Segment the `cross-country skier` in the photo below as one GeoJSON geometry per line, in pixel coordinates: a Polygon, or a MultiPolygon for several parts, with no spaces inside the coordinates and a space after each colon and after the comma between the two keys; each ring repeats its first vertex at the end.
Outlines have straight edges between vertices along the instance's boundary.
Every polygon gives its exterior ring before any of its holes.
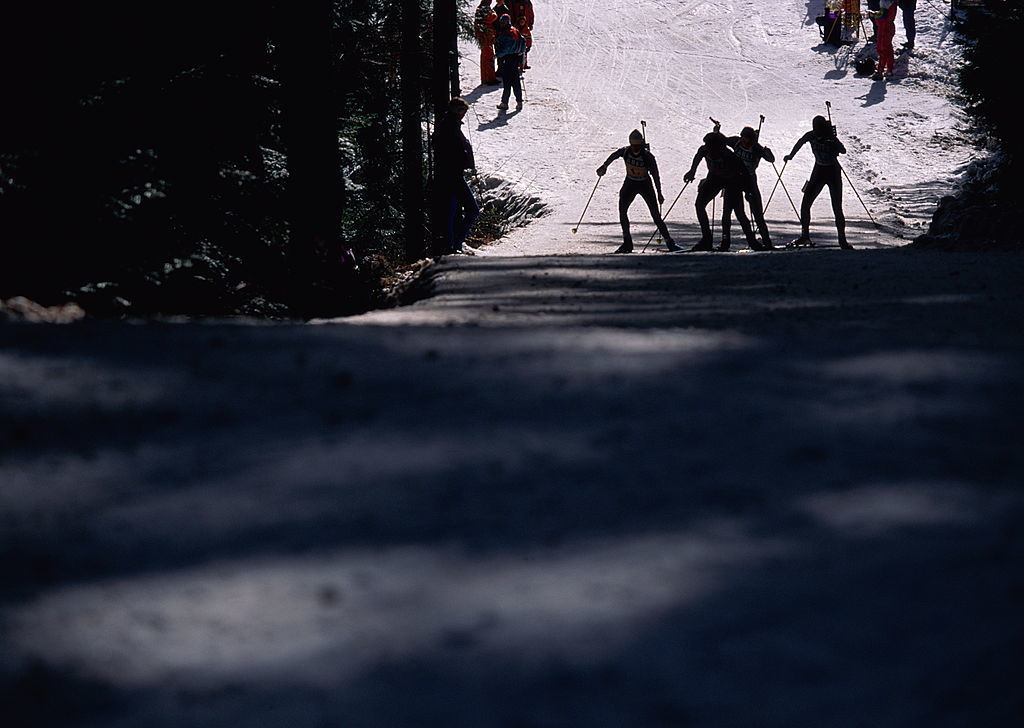
{"type": "Polygon", "coordinates": [[[790,161],[805,143],[810,143],[815,162],[810,178],[805,185],[801,206],[801,235],[791,243],[795,246],[808,245],[810,241],[809,231],[811,206],[826,184],[829,188],[840,247],[844,249],[853,249],[846,239],[845,230],[845,218],[842,206],[842,170],[838,161],[838,155],[846,153],[846,148],[836,137],[835,129],[825,117],[818,115],[812,121],[812,130],[801,137],[794,146],[790,154],[783,157],[786,162],[790,161]]]}
{"type": "Polygon", "coordinates": [[[647,149],[642,133],[635,129],[629,134],[629,146],[621,148],[612,153],[597,170],[598,176],[603,176],[607,171],[608,166],[616,159],[622,158],[626,168],[626,176],[619,193],[619,216],[624,242],[614,253],[629,253],[633,251],[633,246],[628,215],[628,208],[639,194],[647,204],[652,218],[665,241],[669,251],[679,251],[683,248],[676,244],[670,234],[659,212],[659,205],[664,203],[659,172],[654,155],[647,149]]]}
{"type": "Polygon", "coordinates": [[[876,24],[876,47],[878,58],[877,72],[871,77],[875,80],[881,80],[890,78],[893,72],[894,60],[893,39],[895,35],[895,19],[897,8],[897,0],[881,0],[879,10],[870,13],[876,24]]]}
{"type": "Polygon", "coordinates": [[[696,151],[690,170],[683,176],[686,183],[694,181],[698,165],[705,160],[709,174],[699,183],[695,206],[702,233],[701,240],[690,250],[695,251],[707,251],[712,249],[712,233],[706,207],[719,193],[724,191],[723,224],[723,237],[721,249],[728,250],[730,243],[730,232],[725,223],[735,213],[749,246],[754,250],[765,250],[754,235],[749,221],[743,209],[743,193],[754,188],[748,169],[736,154],[727,148],[727,138],[716,130],[703,137],[703,145],[696,151]]]}
{"type": "Polygon", "coordinates": [[[495,24],[496,35],[495,50],[498,61],[498,75],[502,75],[503,89],[501,103],[496,107],[502,111],[507,110],[510,96],[514,91],[516,101],[516,110],[521,110],[523,106],[523,97],[521,79],[522,54],[525,50],[525,42],[520,38],[517,30],[512,25],[510,15],[501,15],[495,24]]]}
{"type": "Polygon", "coordinates": [[[491,0],[481,0],[475,14],[474,25],[475,34],[480,48],[480,61],[481,83],[495,86],[498,82],[495,71],[495,51],[494,46],[495,36],[494,23],[497,19],[497,15],[491,7],[491,0]]]}
{"type": "MultiPolygon", "coordinates": [[[[770,163],[775,163],[775,157],[770,149],[758,143],[758,132],[749,126],[743,128],[739,136],[735,136],[727,138],[727,144],[741,160],[748,170],[751,179],[750,186],[745,192],[745,196],[755,223],[761,235],[763,247],[767,249],[773,248],[767,226],[764,218],[763,203],[757,180],[756,171],[761,159],[765,159],[770,163]]],[[[730,217],[723,217],[723,239],[731,223],[730,217]]],[[[723,247],[727,244],[723,241],[723,247]]]]}
{"type": "Polygon", "coordinates": [[[438,201],[447,222],[446,233],[447,253],[461,252],[466,237],[480,213],[480,208],[464,176],[464,170],[475,168],[473,149],[460,128],[470,105],[463,99],[456,97],[451,100],[446,113],[436,127],[433,138],[436,166],[434,183],[438,201]]]}

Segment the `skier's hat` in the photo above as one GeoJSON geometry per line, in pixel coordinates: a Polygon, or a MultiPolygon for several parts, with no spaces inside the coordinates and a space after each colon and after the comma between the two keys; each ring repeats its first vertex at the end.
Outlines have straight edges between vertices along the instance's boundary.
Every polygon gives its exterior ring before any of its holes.
{"type": "Polygon", "coordinates": [[[756,141],[758,137],[758,132],[751,127],[747,126],[742,129],[740,135],[742,137],[751,139],[752,141],[756,141]]]}
{"type": "Polygon", "coordinates": [[[630,144],[637,144],[644,143],[644,137],[640,130],[635,129],[630,132],[629,136],[629,140],[630,144]]]}
{"type": "Polygon", "coordinates": [[[703,137],[703,143],[714,148],[725,148],[727,139],[721,132],[710,132],[703,137]]]}
{"type": "Polygon", "coordinates": [[[829,122],[824,116],[818,115],[813,118],[812,123],[812,128],[815,134],[819,136],[829,136],[831,133],[831,128],[829,122]]]}

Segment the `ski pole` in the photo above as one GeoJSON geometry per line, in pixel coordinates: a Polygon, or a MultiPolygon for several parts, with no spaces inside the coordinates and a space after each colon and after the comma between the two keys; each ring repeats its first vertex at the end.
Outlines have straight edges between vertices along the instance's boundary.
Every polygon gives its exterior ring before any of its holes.
{"type": "MultiPolygon", "coordinates": [[[[879,226],[854,185],[842,165],[838,165],[838,160],[837,165],[841,170],[849,185],[862,205],[869,218],[875,227],[878,228],[879,226]]],[[[825,102],[828,112],[828,117],[830,125],[832,125],[831,108],[831,102],[826,100],[825,102]]]]}
{"type": "Polygon", "coordinates": [[[757,135],[758,141],[760,135],[763,124],[765,120],[765,116],[763,115],[759,115],[759,125],[757,131],[757,135]]]}
{"type": "MultiPolygon", "coordinates": [[[[664,222],[671,213],[674,207],[690,183],[691,182],[686,182],[671,204],[668,210],[662,218],[664,222]]],[[[656,230],[650,237],[641,252],[645,252],[650,243],[659,231],[656,230]]]]}
{"type": "Polygon", "coordinates": [[[877,229],[879,226],[853,184],[845,170],[841,165],[838,165],[851,188],[857,197],[872,223],[873,223],[877,229]]]}
{"type": "Polygon", "coordinates": [[[764,211],[766,212],[780,183],[782,182],[782,176],[788,164],[788,160],[785,160],[782,168],[781,172],[776,169],[777,175],[777,180],[774,186],[764,207],[764,211]]]}
{"type": "MultiPolygon", "coordinates": [[[[796,207],[794,202],[788,191],[788,189],[782,181],[780,172],[773,161],[772,165],[777,175],[778,179],[776,183],[776,188],[781,184],[784,191],[791,204],[792,209],[796,215],[798,220],[800,220],[800,214],[796,207]]],[[[768,205],[766,204],[763,211],[767,210],[768,205]]],[[[785,164],[784,162],[783,172],[785,168],[785,164]]],[[[774,195],[775,188],[773,188],[773,193],[774,195]]],[[[769,197],[769,204],[771,200],[769,197]]]]}
{"type": "Polygon", "coordinates": [[[585,206],[583,212],[579,221],[576,226],[572,229],[572,233],[576,234],[586,212],[593,197],[598,185],[603,177],[599,175],[597,180],[585,206]]]}

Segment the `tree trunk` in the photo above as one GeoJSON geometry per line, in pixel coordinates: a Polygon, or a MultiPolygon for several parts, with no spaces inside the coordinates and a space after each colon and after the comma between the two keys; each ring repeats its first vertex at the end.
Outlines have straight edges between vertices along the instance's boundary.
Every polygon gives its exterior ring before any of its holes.
{"type": "Polygon", "coordinates": [[[422,99],[421,72],[422,60],[420,29],[420,0],[402,0],[401,50],[400,65],[401,129],[403,164],[403,200],[405,252],[407,260],[412,261],[422,258],[425,253],[422,121],[422,99]]]}
{"type": "Polygon", "coordinates": [[[432,91],[435,119],[439,119],[444,112],[450,99],[460,94],[460,86],[458,76],[458,57],[456,0],[433,0],[433,68],[432,91]]]}
{"type": "Polygon", "coordinates": [[[340,214],[343,190],[341,182],[336,103],[337,93],[331,42],[332,4],[329,0],[304,0],[299,3],[279,3],[278,10],[277,57],[282,90],[282,129],[288,160],[288,200],[290,281],[293,297],[301,306],[309,282],[317,273],[317,259],[340,255],[340,214]]]}

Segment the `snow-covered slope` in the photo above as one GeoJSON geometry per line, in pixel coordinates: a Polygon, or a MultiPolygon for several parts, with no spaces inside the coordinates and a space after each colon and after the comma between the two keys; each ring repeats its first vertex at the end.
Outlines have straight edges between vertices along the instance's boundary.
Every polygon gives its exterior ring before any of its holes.
{"type": "MultiPolygon", "coordinates": [[[[597,0],[584,4],[559,0],[538,0],[531,67],[525,78],[528,101],[522,113],[497,114],[500,87],[478,86],[478,52],[472,44],[463,45],[463,90],[474,106],[466,122],[481,172],[501,175],[521,193],[543,199],[551,213],[480,252],[499,255],[607,252],[619,242],[616,206],[621,164],[602,181],[578,236],[571,234],[596,179],[594,170],[612,150],[627,143],[627,133],[646,119],[649,139],[660,166],[667,200],[675,199],[700,139],[711,127],[709,115],[723,122],[723,131],[732,134],[766,116],[761,139],[781,158],[831,100],[834,121],[849,153],[844,166],[877,220],[894,226],[910,238],[923,230],[940,196],[948,193],[972,152],[956,129],[958,110],[951,99],[959,55],[943,2],[922,2],[917,7],[918,35],[916,52],[897,60],[896,77],[887,83],[856,76],[852,61],[865,42],[839,49],[821,44],[814,18],[822,12],[822,0],[597,0]]],[[[847,189],[845,206],[853,243],[863,246],[898,244],[906,240],[874,231],[858,198],[847,189]]],[[[796,216],[780,189],[766,216],[781,240],[796,228],[796,216]]],[[[693,189],[691,185],[668,220],[685,243],[693,237],[693,189]]],[[[813,162],[806,148],[785,170],[784,182],[796,201],[813,162]]],[[[816,204],[813,226],[824,244],[835,244],[827,193],[816,204]]],[[[654,230],[639,199],[632,210],[635,238],[642,242],[654,230]]],[[[767,198],[775,172],[762,164],[759,180],[767,198]]],[[[904,42],[903,27],[898,19],[896,45],[904,42]]]]}

